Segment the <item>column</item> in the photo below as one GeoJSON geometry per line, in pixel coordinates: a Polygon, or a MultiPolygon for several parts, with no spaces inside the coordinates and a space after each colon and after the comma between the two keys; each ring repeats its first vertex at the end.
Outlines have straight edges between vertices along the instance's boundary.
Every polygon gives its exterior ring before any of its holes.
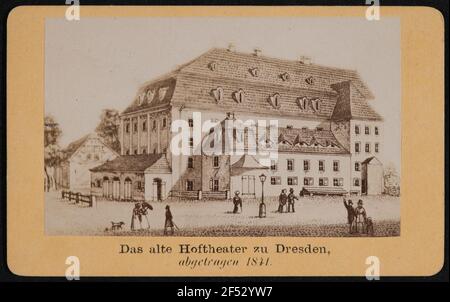
{"type": "Polygon", "coordinates": [[[160,118],[157,122],[157,153],[161,153],[161,144],[160,146],[161,142],[161,120],[160,118]]]}
{"type": "Polygon", "coordinates": [[[129,132],[129,154],[132,155],[133,153],[132,146],[132,142],[133,126],[133,122],[132,117],[130,117],[129,122],[130,123],[129,126],[130,131],[129,132]]]}
{"type": "Polygon", "coordinates": [[[151,130],[150,119],[150,115],[151,114],[147,113],[147,153],[150,154],[151,152],[150,136],[151,130]]]}
{"type": "Polygon", "coordinates": [[[138,136],[137,139],[137,146],[138,154],[141,154],[140,142],[141,130],[140,123],[141,117],[139,116],[137,116],[137,129],[138,127],[137,136],[138,136]]]}
{"type": "Polygon", "coordinates": [[[121,151],[121,155],[124,155],[124,121],[122,117],[120,120],[121,140],[120,138],[121,151]]]}

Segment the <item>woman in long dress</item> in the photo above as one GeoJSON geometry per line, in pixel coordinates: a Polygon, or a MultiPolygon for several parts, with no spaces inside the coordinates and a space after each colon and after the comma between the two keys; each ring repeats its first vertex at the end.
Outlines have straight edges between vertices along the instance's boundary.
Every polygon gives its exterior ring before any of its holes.
{"type": "Polygon", "coordinates": [[[356,228],[356,232],[361,233],[363,233],[365,228],[366,218],[367,218],[366,211],[363,206],[363,201],[360,199],[357,204],[357,206],[355,209],[355,218],[356,228]]]}

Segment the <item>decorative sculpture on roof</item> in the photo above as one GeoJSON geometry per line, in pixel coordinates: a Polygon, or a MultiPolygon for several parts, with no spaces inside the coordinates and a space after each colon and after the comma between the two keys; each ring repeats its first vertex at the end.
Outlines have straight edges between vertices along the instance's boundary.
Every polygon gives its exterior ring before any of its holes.
{"type": "Polygon", "coordinates": [[[271,106],[276,109],[279,109],[280,107],[280,95],[277,93],[274,94],[270,96],[269,95],[268,101],[271,106]]]}
{"type": "Polygon", "coordinates": [[[217,89],[212,89],[211,92],[211,94],[214,98],[216,102],[217,103],[222,101],[223,99],[223,88],[219,87],[215,88],[217,89]]]}
{"type": "Polygon", "coordinates": [[[232,96],[234,100],[238,103],[241,103],[245,101],[245,93],[242,89],[238,89],[240,90],[233,92],[232,96]]]}

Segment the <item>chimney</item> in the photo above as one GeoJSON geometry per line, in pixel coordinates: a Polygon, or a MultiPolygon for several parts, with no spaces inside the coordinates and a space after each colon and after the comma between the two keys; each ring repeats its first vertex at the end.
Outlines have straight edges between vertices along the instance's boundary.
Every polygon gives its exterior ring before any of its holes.
{"type": "Polygon", "coordinates": [[[300,56],[299,61],[302,64],[308,65],[312,64],[312,60],[311,57],[305,56],[300,56]]]}
{"type": "Polygon", "coordinates": [[[261,54],[261,49],[257,48],[254,48],[254,56],[260,56],[261,54]]]}
{"type": "Polygon", "coordinates": [[[235,52],[235,45],[233,43],[229,43],[228,46],[227,50],[231,52],[235,52]]]}

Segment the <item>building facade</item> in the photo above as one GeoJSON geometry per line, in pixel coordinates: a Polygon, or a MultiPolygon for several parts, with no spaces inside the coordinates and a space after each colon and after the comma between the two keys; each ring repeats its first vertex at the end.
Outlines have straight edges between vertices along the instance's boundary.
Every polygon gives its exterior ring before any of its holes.
{"type": "Polygon", "coordinates": [[[382,151],[383,119],[369,104],[375,98],[356,71],[321,66],[303,61],[291,61],[265,57],[258,52],[246,54],[224,49],[212,49],[199,57],[171,72],[144,85],[138,92],[135,100],[122,112],[120,126],[121,156],[113,161],[108,169],[98,167],[92,171],[92,179],[110,178],[110,173],[131,173],[144,175],[144,193],[126,197],[152,200],[170,197],[201,199],[227,199],[236,191],[240,191],[244,197],[253,198],[260,196],[262,187],[259,177],[262,173],[267,177],[264,187],[265,196],[277,196],[283,187],[307,194],[381,194],[382,189],[367,184],[380,182],[378,173],[366,173],[369,164],[380,163],[379,155],[382,151]],[[262,137],[259,128],[246,127],[231,130],[234,147],[241,140],[244,152],[230,154],[226,152],[206,153],[204,142],[218,132],[227,132],[226,121],[262,121],[268,125],[275,120],[278,125],[275,138],[268,126],[263,141],[279,154],[268,164],[262,164],[260,152],[252,153],[248,144],[250,136],[262,137]],[[190,154],[180,155],[173,151],[172,141],[178,132],[170,130],[174,121],[184,121],[189,133],[188,138],[190,154]],[[141,166],[138,172],[130,169],[137,157],[151,166],[141,166]],[[203,128],[206,122],[215,123],[215,127],[203,128]],[[120,169],[112,172],[115,162],[120,163],[120,169]],[[196,135],[200,138],[201,144],[194,144],[196,135]],[[144,160],[157,156],[159,161],[144,160]],[[158,164],[164,173],[156,173],[158,164]],[[164,181],[164,186],[157,184],[164,181]]]}
{"type": "Polygon", "coordinates": [[[77,192],[90,192],[91,187],[96,184],[91,183],[90,169],[100,165],[106,162],[114,159],[120,155],[103,142],[103,141],[96,133],[92,133],[83,137],[78,140],[71,143],[64,149],[65,158],[58,170],[61,171],[60,184],[62,188],[77,192]]]}

